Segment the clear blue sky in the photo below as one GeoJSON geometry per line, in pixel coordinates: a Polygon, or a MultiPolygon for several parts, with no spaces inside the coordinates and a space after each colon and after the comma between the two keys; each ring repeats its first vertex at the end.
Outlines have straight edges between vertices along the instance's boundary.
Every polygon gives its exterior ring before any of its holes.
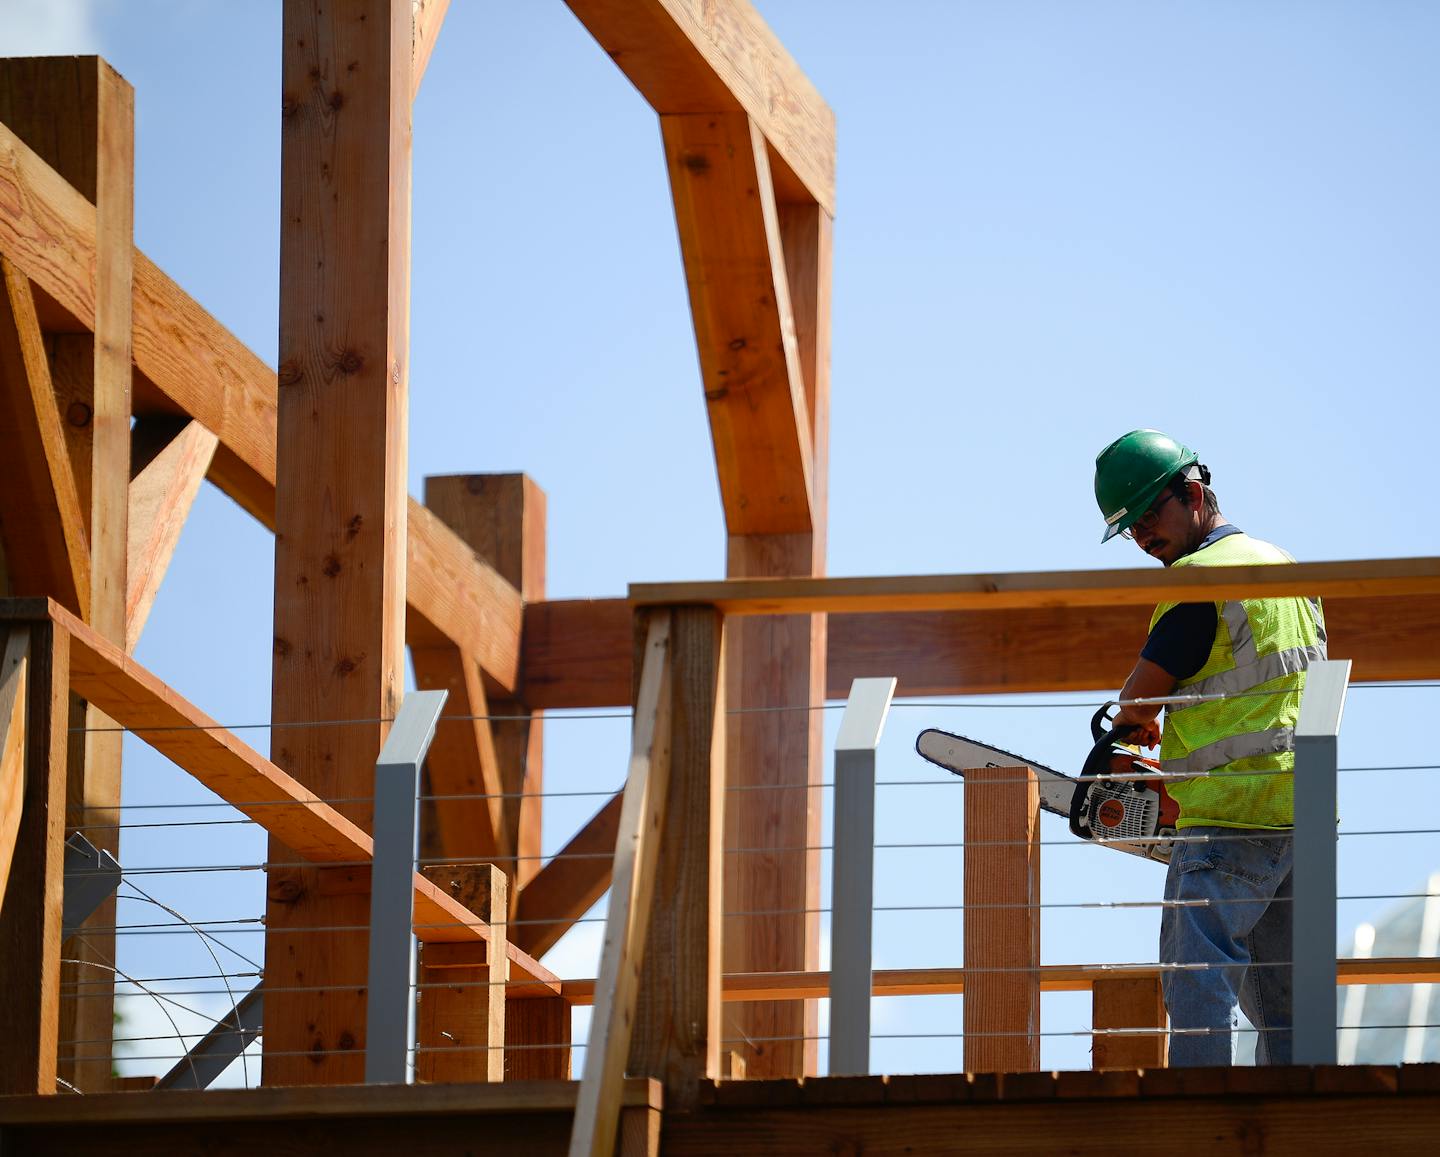
{"type": "MultiPolygon", "coordinates": [[[[1126,428],[1156,425],[1198,448],[1232,520],[1310,560],[1437,554],[1432,478],[1440,268],[1440,80],[1433,63],[1440,9],[1421,2],[1126,3],[759,0],[758,8],[837,113],[839,161],[835,236],[830,573],[853,574],[1082,569],[1144,564],[1123,541],[1102,546],[1090,482],[1094,453],[1126,428]]],[[[724,533],[663,155],[655,116],[559,0],[454,1],[415,108],[410,487],[418,495],[425,473],[527,470],[549,495],[549,586],[555,597],[620,595],[628,582],[721,576],[724,533]]],[[[137,88],[137,244],[272,365],[277,329],[280,13],[278,0],[0,0],[6,52],[102,52],[137,88]]],[[[140,659],[220,720],[257,722],[269,716],[270,538],[221,494],[203,496],[140,649],[140,659]]],[[[881,776],[927,778],[908,746],[923,725],[962,730],[1071,767],[1085,746],[1083,710],[908,709],[892,712],[881,776]]],[[[1347,715],[1341,764],[1421,763],[1433,757],[1422,737],[1437,691],[1357,690],[1347,715]]],[[[1046,912],[1045,959],[1154,959],[1153,914],[1046,912]]],[[[1345,830],[1440,826],[1430,772],[1341,777],[1345,830]]],[[[1342,895],[1413,891],[1439,859],[1435,836],[1342,839],[1342,895]]],[[[546,774],[552,787],[613,789],[624,774],[623,721],[551,723],[546,774]]],[[[1160,872],[1110,853],[1059,847],[1046,850],[1047,902],[1158,895],[1160,872]]],[[[881,852],[878,903],[958,903],[959,852],[881,852]]],[[[959,963],[959,913],[877,916],[881,966],[959,963]]],[[[958,790],[890,788],[881,802],[882,840],[958,839],[958,790]]],[[[191,917],[258,913],[259,878],[153,877],[191,917]]],[[[224,858],[216,830],[126,835],[126,864],[224,858]]],[[[950,1031],[960,1002],[900,1000],[877,1009],[876,1031],[950,1031]]],[[[956,1068],[956,1043],[877,1042],[877,1071],[956,1068]]],[[[127,772],[129,801],[177,798],[187,786],[137,746],[127,772]]],[[[555,849],[597,801],[554,805],[546,845],[555,849]]],[[[1084,1004],[1047,997],[1047,1030],[1085,1027],[1084,1004]]],[[[1083,1044],[1047,1038],[1047,1064],[1085,1065],[1083,1044]]],[[[1380,900],[1341,904],[1342,930],[1386,907],[1380,900]]],[[[594,968],[583,944],[555,964],[570,975],[594,968]]]]}

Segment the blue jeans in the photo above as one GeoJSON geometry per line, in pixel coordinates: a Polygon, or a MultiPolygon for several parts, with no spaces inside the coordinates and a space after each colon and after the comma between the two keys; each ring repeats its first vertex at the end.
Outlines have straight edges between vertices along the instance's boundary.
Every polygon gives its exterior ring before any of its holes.
{"type": "Polygon", "coordinates": [[[1170,1066],[1231,1065],[1236,1003],[1259,1031],[1256,1064],[1289,1064],[1291,1059],[1292,840],[1289,834],[1263,835],[1254,831],[1217,827],[1182,828],[1169,868],[1165,889],[1166,901],[1200,901],[1195,906],[1165,907],[1161,920],[1160,962],[1205,967],[1163,972],[1163,992],[1171,1023],[1170,1066]],[[1202,1033],[1175,1033],[1175,1029],[1210,1030],[1202,1033]]]}

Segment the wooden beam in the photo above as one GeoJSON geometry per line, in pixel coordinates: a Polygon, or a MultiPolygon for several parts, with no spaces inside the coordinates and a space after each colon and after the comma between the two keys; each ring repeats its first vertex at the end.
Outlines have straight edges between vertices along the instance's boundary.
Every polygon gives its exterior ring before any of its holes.
{"type": "Polygon", "coordinates": [[[1121,977],[1096,979],[1092,991],[1092,1069],[1150,1069],[1166,1065],[1166,1013],[1159,977],[1121,977]],[[1151,1030],[1133,1036],[1116,1031],[1131,1028],[1151,1030]]]}
{"type": "Polygon", "coordinates": [[[660,834],[651,912],[626,1072],[662,1079],[667,1107],[680,1113],[694,1108],[702,1079],[720,1076],[722,940],[725,789],[725,687],[721,616],[709,607],[683,607],[671,612],[670,770],[660,834]]]}
{"type": "MultiPolygon", "coordinates": [[[[134,255],[133,353],[137,375],[135,412],[192,416],[220,438],[208,477],[267,527],[275,528],[277,375],[137,249],[134,255]]],[[[497,686],[513,690],[518,673],[521,597],[412,498],[407,505],[407,636],[419,645],[455,644],[474,651],[497,686]]],[[[0,124],[0,250],[85,329],[95,325],[95,208],[4,124],[0,124]]]]}
{"type": "Polygon", "coordinates": [[[0,295],[0,457],[7,465],[7,481],[0,521],[13,588],[17,593],[50,595],[72,609],[88,616],[91,598],[91,564],[85,512],[81,505],[29,280],[13,263],[0,257],[3,291],[0,295]]]}
{"type": "Polygon", "coordinates": [[[494,864],[443,864],[424,867],[423,875],[487,923],[489,943],[481,949],[467,948],[467,956],[455,959],[455,950],[437,945],[421,950],[417,1007],[415,1070],[417,1080],[430,1082],[453,1081],[502,1081],[505,1073],[507,957],[498,949],[506,944],[507,880],[503,872],[494,864]]]}
{"type": "Polygon", "coordinates": [[[610,884],[623,795],[617,792],[527,884],[521,893],[512,935],[515,942],[537,958],[543,956],[601,897],[610,884]]]}
{"type": "MultiPolygon", "coordinates": [[[[524,474],[428,476],[425,483],[425,505],[471,550],[526,601],[544,598],[546,504],[544,492],[524,474]]],[[[511,906],[514,914],[520,891],[540,868],[543,777],[543,731],[540,720],[523,699],[502,694],[489,698],[488,711],[472,712],[506,717],[493,722],[477,721],[492,736],[501,794],[497,801],[505,832],[497,845],[516,858],[503,865],[511,880],[511,906]]],[[[433,794],[445,794],[444,783],[455,778],[463,766],[452,768],[432,749],[430,769],[433,794]]],[[[486,854],[460,844],[445,844],[443,854],[464,857],[486,854]]],[[[447,804],[436,802],[437,816],[447,804]]]]}
{"type": "Polygon", "coordinates": [[[508,861],[513,855],[505,820],[504,789],[490,723],[484,716],[491,714],[475,657],[452,647],[416,648],[410,650],[417,686],[425,690],[445,690],[450,694],[426,759],[428,795],[438,798],[422,801],[422,812],[435,837],[424,842],[439,858],[508,861]]]}
{"type": "MultiPolygon", "coordinates": [[[[372,841],[363,829],[296,779],[246,745],[120,649],[53,602],[45,599],[0,599],[0,624],[51,620],[67,639],[67,664],[69,687],[283,842],[296,854],[316,864],[346,866],[363,876],[372,856],[372,841]]],[[[416,936],[424,942],[484,941],[485,923],[418,874],[415,895],[416,936]]],[[[506,946],[515,976],[536,981],[540,991],[560,994],[559,979],[513,945],[506,946]]]]}
{"type": "MultiPolygon", "coordinates": [[[[843,699],[855,677],[898,675],[900,697],[1111,689],[1121,686],[1145,637],[1150,609],[1148,604],[928,612],[866,612],[829,617],[826,698],[843,699]]],[[[626,599],[545,602],[527,606],[523,663],[528,697],[550,708],[626,706],[630,695],[630,652],[617,625],[631,613],[626,599]]],[[[1440,677],[1440,594],[1401,598],[1378,596],[1331,598],[1325,606],[1332,654],[1353,660],[1355,681],[1392,681],[1440,677]]]]}
{"type": "Polygon", "coordinates": [[[133,652],[176,548],[182,530],[218,444],[218,437],[195,421],[166,422],[152,417],[139,419],[131,435],[147,461],[138,461],[130,486],[127,561],[129,576],[127,581],[125,646],[133,652]],[[146,441],[153,433],[162,444],[151,448],[146,441]],[[164,425],[164,431],[155,431],[156,425],[164,425]]]}
{"type": "Polygon", "coordinates": [[[988,768],[966,771],[964,809],[964,956],[967,994],[964,1003],[964,1060],[966,1072],[1030,1072],[1039,1069],[1040,995],[1040,834],[1038,782],[1029,768],[988,768]]]}
{"type": "Polygon", "coordinates": [[[778,155],[777,181],[787,201],[814,201],[834,213],[835,115],[747,0],[566,0],[570,8],[658,114],[746,113],[755,120],[778,155]]]}
{"type": "Polygon", "coordinates": [[[881,612],[1138,605],[1180,600],[1195,601],[1293,596],[1339,598],[1440,595],[1440,557],[1303,563],[1280,565],[848,578],[757,578],[685,583],[632,584],[627,597],[636,606],[710,603],[730,615],[881,612]]]}
{"type": "Polygon", "coordinates": [[[417,93],[426,70],[451,0],[414,0],[412,35],[412,101],[417,93]]]}
{"type": "Polygon", "coordinates": [[[571,1157],[596,1157],[613,1152],[626,1062],[630,1054],[632,1028],[648,931],[670,771],[671,716],[671,612],[656,611],[637,616],[637,641],[641,649],[632,734],[632,746],[621,817],[594,1010],[591,1022],[585,1072],[579,1092],[569,1150],[571,1157]]]}
{"type": "Polygon", "coordinates": [[[26,666],[29,644],[29,630],[22,626],[14,626],[0,632],[4,645],[0,649],[0,905],[2,905],[18,834],[25,793],[26,715],[27,706],[25,692],[26,666]]]}
{"type": "Polygon", "coordinates": [[[24,726],[26,734],[24,787],[12,865],[0,905],[4,934],[0,939],[0,1022],[6,1026],[6,1046],[0,1050],[0,1093],[55,1094],[60,1033],[61,945],[63,904],[65,787],[68,704],[68,649],[65,631],[47,622],[16,625],[29,634],[24,726]]]}
{"type": "Polygon", "coordinates": [[[813,440],[766,149],[757,129],[744,114],[663,116],[661,123],[673,195],[727,529],[731,535],[809,532],[812,528],[813,440]]]}
{"type": "MultiPolygon", "coordinates": [[[[324,798],[370,796],[374,763],[403,694],[404,662],[406,446],[411,152],[412,9],[410,0],[286,0],[283,18],[280,357],[276,468],[275,639],[272,717],[276,725],[331,720],[366,720],[346,726],[297,727],[280,732],[274,761],[324,798]]],[[[265,967],[267,990],[262,1078],[266,1084],[352,1083],[364,1079],[367,895],[319,895],[313,870],[285,869],[269,872],[265,967]],[[333,926],[358,929],[348,936],[315,936],[310,929],[333,926]]],[[[345,803],[339,809],[364,829],[370,823],[369,803],[345,803]]],[[[282,842],[273,839],[269,858],[278,864],[294,858],[282,842]]]]}

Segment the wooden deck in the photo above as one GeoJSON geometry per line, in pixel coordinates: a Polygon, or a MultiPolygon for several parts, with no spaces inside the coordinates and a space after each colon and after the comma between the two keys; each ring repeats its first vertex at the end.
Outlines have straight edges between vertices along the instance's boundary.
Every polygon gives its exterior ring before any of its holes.
{"type": "MultiPolygon", "coordinates": [[[[1304,1154],[1364,1152],[1382,1139],[1386,1157],[1433,1152],[1440,1133],[1440,1064],[1402,1065],[814,1078],[803,1080],[704,1082],[694,1111],[662,1113],[659,1082],[634,1079],[625,1082],[619,1153],[682,1157],[785,1155],[1069,1154],[1111,1157],[1117,1153],[1304,1154]]],[[[565,1152],[578,1083],[533,1081],[491,1085],[271,1088],[248,1090],[0,1098],[0,1153],[117,1157],[165,1152],[204,1152],[208,1154],[303,1153],[337,1150],[352,1154],[424,1153],[428,1157],[483,1153],[541,1155],[565,1152]]]]}

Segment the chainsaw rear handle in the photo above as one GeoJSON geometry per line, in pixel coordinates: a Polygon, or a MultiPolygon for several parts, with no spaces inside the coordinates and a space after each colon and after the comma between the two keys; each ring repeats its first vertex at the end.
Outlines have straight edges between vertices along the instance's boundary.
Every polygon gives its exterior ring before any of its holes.
{"type": "Polygon", "coordinates": [[[1082,825],[1081,820],[1085,813],[1092,781],[1097,776],[1109,772],[1114,745],[1121,742],[1136,730],[1135,725],[1112,726],[1114,720],[1107,714],[1110,708],[1118,708],[1118,703],[1111,701],[1103,704],[1092,717],[1090,726],[1094,743],[1086,757],[1078,778],[1078,783],[1071,800],[1068,819],[1070,830],[1078,838],[1089,840],[1093,838],[1093,832],[1088,825],[1082,825]]]}

